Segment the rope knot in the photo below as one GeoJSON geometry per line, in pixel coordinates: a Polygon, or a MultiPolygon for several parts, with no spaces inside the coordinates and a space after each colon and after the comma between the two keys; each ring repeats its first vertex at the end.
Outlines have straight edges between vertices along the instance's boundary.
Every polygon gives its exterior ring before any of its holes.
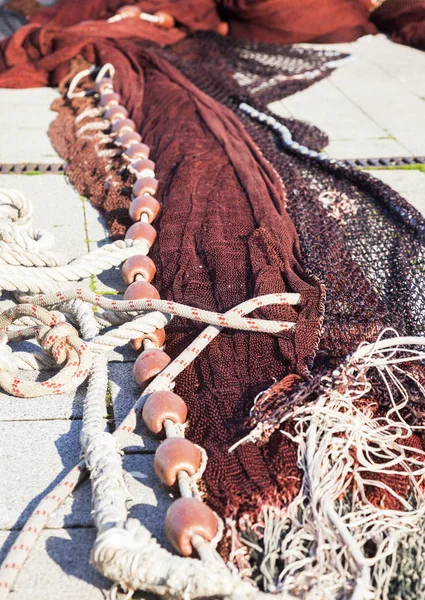
{"type": "MultiPolygon", "coordinates": [[[[52,327],[44,326],[40,327],[37,333],[37,338],[42,349],[48,354],[52,356],[57,364],[60,365],[64,363],[68,357],[73,346],[70,342],[72,338],[74,341],[76,337],[79,341],[79,335],[77,331],[73,326],[66,322],[60,322],[52,327]]],[[[80,349],[83,350],[85,345],[83,341],[80,344],[80,349]]]]}

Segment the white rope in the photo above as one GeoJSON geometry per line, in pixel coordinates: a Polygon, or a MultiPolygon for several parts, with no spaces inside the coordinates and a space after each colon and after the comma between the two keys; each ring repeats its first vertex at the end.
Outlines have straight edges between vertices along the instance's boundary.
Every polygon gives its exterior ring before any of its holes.
{"type": "Polygon", "coordinates": [[[109,63],[105,63],[99,70],[95,79],[96,83],[100,82],[105,76],[107,76],[111,79],[113,79],[115,75],[115,68],[113,64],[109,63]]]}
{"type": "Polygon", "coordinates": [[[89,121],[89,122],[81,126],[76,132],[76,137],[80,137],[88,131],[104,131],[108,129],[111,125],[108,120],[104,119],[104,120],[93,121],[89,121]]]}
{"type": "Polygon", "coordinates": [[[93,107],[88,107],[88,108],[81,112],[75,119],[75,124],[77,124],[87,118],[96,118],[100,116],[104,111],[99,107],[91,108],[93,107]]]}
{"type": "Polygon", "coordinates": [[[129,494],[124,481],[121,460],[121,452],[116,440],[105,430],[104,421],[104,403],[106,395],[108,381],[107,362],[105,356],[99,355],[94,357],[93,362],[92,373],[84,403],[83,427],[81,434],[81,443],[84,457],[91,474],[92,488],[92,504],[96,527],[101,531],[108,529],[112,524],[119,523],[124,524],[127,516],[126,504],[129,494]]]}
{"type": "MultiPolygon", "coordinates": [[[[400,541],[417,529],[425,514],[425,500],[421,484],[425,474],[425,452],[409,446],[408,441],[413,432],[424,428],[410,426],[399,416],[401,408],[407,404],[405,396],[397,406],[388,386],[389,396],[394,406],[383,417],[375,418],[373,412],[357,409],[357,402],[372,390],[372,386],[367,377],[367,370],[397,367],[400,361],[423,361],[425,337],[394,337],[384,340],[385,330],[374,344],[362,344],[348,361],[334,372],[332,379],[323,378],[321,392],[317,400],[288,411],[281,422],[291,420],[295,425],[295,437],[280,430],[298,444],[299,467],[304,471],[301,490],[285,512],[276,517],[273,528],[265,534],[264,546],[268,548],[261,569],[267,581],[266,589],[286,591],[305,589],[308,597],[326,600],[345,597],[357,600],[376,600],[386,598],[386,592],[395,568],[394,559],[400,541]],[[373,505],[368,496],[373,488],[383,490],[399,504],[400,509],[386,509],[373,505]],[[391,474],[404,478],[409,482],[410,497],[401,496],[382,480],[391,474]],[[275,554],[282,567],[277,583],[269,569],[268,557],[275,554]],[[373,544],[376,550],[371,554],[366,548],[373,544]]],[[[248,546],[253,543],[248,539],[242,539],[248,546]]],[[[420,390],[424,388],[410,376],[420,390]]],[[[398,380],[399,392],[403,384],[398,380]]]]}
{"type": "Polygon", "coordinates": [[[68,320],[78,328],[84,340],[89,340],[96,337],[99,333],[99,326],[91,306],[84,302],[78,299],[75,299],[62,304],[61,309],[63,314],[68,317],[68,320]]]}
{"type": "Polygon", "coordinates": [[[11,189],[0,188],[0,221],[13,221],[17,227],[27,227],[31,221],[32,217],[32,206],[30,202],[28,202],[24,194],[17,190],[11,189]]]}
{"type": "MultiPolygon", "coordinates": [[[[147,255],[150,246],[142,240],[138,241],[128,240],[118,240],[74,260],[67,265],[50,267],[28,267],[24,266],[0,265],[0,289],[11,291],[18,291],[22,293],[37,293],[58,290],[58,283],[62,284],[87,278],[91,275],[97,275],[110,268],[118,266],[125,260],[134,255],[147,255]]],[[[31,252],[22,250],[23,261],[26,261],[31,252]]]]}
{"type": "Polygon", "coordinates": [[[70,99],[78,97],[83,97],[87,94],[85,91],[75,92],[74,91],[79,83],[86,77],[92,74],[96,69],[95,65],[89,68],[81,71],[75,75],[70,84],[66,96],[69,100],[70,99]]]}
{"type": "Polygon", "coordinates": [[[1,223],[0,230],[0,248],[10,250],[10,249],[34,251],[41,251],[48,250],[54,246],[54,239],[53,235],[46,231],[35,229],[24,229],[11,223],[1,223]]]}
{"type": "Polygon", "coordinates": [[[159,329],[163,328],[171,321],[171,316],[158,312],[152,312],[145,315],[135,318],[130,322],[126,322],[122,324],[115,329],[101,335],[96,336],[89,344],[90,349],[94,352],[107,352],[119,346],[125,345],[131,340],[139,338],[143,335],[152,333],[159,329]]]}

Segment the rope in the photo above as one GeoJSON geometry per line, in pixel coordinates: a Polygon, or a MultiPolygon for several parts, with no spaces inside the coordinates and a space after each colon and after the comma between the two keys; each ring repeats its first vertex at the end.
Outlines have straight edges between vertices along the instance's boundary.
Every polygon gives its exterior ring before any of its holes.
{"type": "MultiPolygon", "coordinates": [[[[116,300],[111,300],[87,290],[79,288],[75,290],[67,290],[32,296],[21,295],[19,301],[40,306],[52,306],[57,305],[64,301],[78,298],[101,308],[106,311],[123,312],[158,311],[163,313],[177,316],[208,324],[245,331],[261,332],[274,334],[295,329],[295,322],[271,321],[252,318],[244,318],[238,306],[224,314],[209,311],[170,301],[153,299],[124,301],[116,300]]],[[[277,305],[284,304],[297,305],[301,303],[300,294],[285,293],[269,294],[248,300],[249,306],[245,312],[248,313],[260,308],[275,304],[277,305]]]]}
{"type": "MultiPolygon", "coordinates": [[[[124,523],[123,514],[123,492],[114,493],[106,487],[96,486],[96,494],[101,489],[94,513],[95,521],[102,526],[93,550],[92,559],[96,567],[108,577],[132,589],[144,589],[161,593],[164,584],[152,583],[155,579],[150,571],[146,571],[146,565],[160,561],[162,568],[156,567],[154,571],[161,572],[162,581],[167,581],[168,575],[164,572],[181,572],[181,580],[175,593],[179,597],[184,598],[182,589],[194,588],[191,598],[210,597],[228,598],[234,600],[243,597],[255,599],[263,597],[257,589],[235,578],[224,565],[219,567],[217,561],[207,562],[193,561],[174,556],[159,547],[144,527],[129,520],[124,523]],[[104,513],[121,515],[118,521],[113,521],[104,513]],[[208,572],[211,576],[208,584],[204,581],[208,572]],[[211,579],[215,572],[216,580],[211,579]],[[245,596],[238,595],[243,591],[245,596]],[[106,494],[109,501],[104,500],[106,494]]],[[[0,600],[4,599],[22,565],[51,514],[83,478],[87,467],[85,459],[71,470],[49,495],[41,501],[26,523],[0,569],[0,600]],[[8,569],[9,564],[16,564],[15,569],[8,569]],[[51,503],[52,495],[56,502],[51,503]]],[[[119,446],[125,445],[128,433],[133,432],[147,396],[154,391],[172,389],[174,379],[197,358],[199,354],[220,332],[224,326],[210,325],[173,361],[162,371],[144,391],[117,430],[111,435],[119,446]]],[[[91,452],[92,465],[99,474],[103,468],[113,470],[112,484],[121,489],[121,480],[118,475],[117,450],[105,436],[96,431],[96,438],[105,453],[105,465],[99,466],[100,456],[89,427],[89,435],[85,429],[85,445],[91,452]]],[[[225,313],[226,321],[235,314],[242,315],[258,308],[258,304],[251,299],[225,313]]],[[[93,363],[93,376],[105,380],[102,363],[96,359],[93,363]]],[[[290,599],[290,594],[281,595],[281,600],[290,599]]],[[[91,384],[93,389],[98,389],[98,382],[91,384]]]]}
{"type": "Polygon", "coordinates": [[[105,355],[96,355],[93,360],[93,369],[84,403],[83,424],[81,435],[82,452],[87,466],[91,474],[92,486],[92,503],[96,526],[100,531],[104,531],[113,523],[119,523],[124,524],[127,514],[126,505],[129,495],[124,480],[121,462],[121,452],[116,440],[104,430],[104,400],[106,395],[108,382],[107,361],[105,355]]]}
{"type": "MultiPolygon", "coordinates": [[[[22,293],[38,293],[44,291],[53,291],[58,289],[58,283],[67,283],[71,281],[77,281],[100,273],[113,267],[119,266],[124,260],[134,255],[146,255],[150,249],[145,241],[119,240],[76,259],[67,265],[50,267],[39,267],[35,268],[23,266],[0,265],[0,289],[11,291],[18,291],[22,293]]],[[[22,250],[23,260],[27,260],[27,256],[31,256],[33,252],[22,250]]],[[[70,296],[70,300],[75,298],[70,296]]]]}
{"type": "Polygon", "coordinates": [[[31,222],[32,216],[32,205],[26,198],[24,194],[17,190],[11,189],[0,188],[0,220],[9,220],[14,222],[16,226],[25,227],[31,222]]]}
{"type": "Polygon", "coordinates": [[[14,321],[16,316],[31,315],[41,322],[41,326],[30,327],[22,332],[18,339],[24,339],[34,334],[42,349],[53,358],[58,365],[63,365],[62,370],[47,381],[39,382],[24,380],[17,376],[16,370],[12,368],[0,370],[0,387],[12,395],[20,397],[31,397],[63,393],[75,389],[87,376],[91,366],[92,358],[91,353],[87,351],[87,344],[80,339],[77,330],[67,322],[58,322],[57,318],[48,311],[40,307],[35,307],[27,305],[20,305],[3,312],[0,316],[1,353],[8,339],[7,330],[10,323],[14,321]]]}
{"type": "Polygon", "coordinates": [[[267,125],[280,136],[281,141],[283,145],[295,153],[304,156],[306,156],[322,163],[326,162],[330,164],[344,164],[331,157],[325,152],[318,152],[298,143],[293,140],[290,130],[276,119],[268,115],[257,110],[246,103],[242,103],[238,105],[240,110],[254,119],[267,125]]]}
{"type": "Polygon", "coordinates": [[[0,231],[0,248],[11,250],[9,249],[35,251],[45,250],[51,248],[54,242],[53,236],[49,233],[41,230],[25,229],[14,224],[7,223],[1,224],[0,231]]]}

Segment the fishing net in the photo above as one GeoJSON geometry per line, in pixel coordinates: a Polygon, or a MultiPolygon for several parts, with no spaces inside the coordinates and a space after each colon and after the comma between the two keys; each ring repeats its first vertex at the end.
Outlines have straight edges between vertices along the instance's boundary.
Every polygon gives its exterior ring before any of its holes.
{"type": "MultiPolygon", "coordinates": [[[[253,316],[296,323],[295,331],[272,335],[224,331],[177,379],[175,391],[185,399],[189,409],[188,438],[205,449],[209,460],[203,478],[204,500],[227,522],[220,548],[222,555],[266,591],[291,590],[327,598],[322,581],[328,581],[330,598],[350,594],[368,569],[339,551],[325,513],[315,514],[316,506],[309,496],[316,480],[321,487],[320,466],[302,462],[311,421],[320,420],[313,456],[322,457],[322,475],[341,518],[361,511],[353,536],[376,565],[364,588],[364,597],[385,597],[389,589],[398,590],[402,576],[380,546],[412,533],[420,519],[420,488],[424,450],[422,436],[424,370],[413,358],[395,378],[371,374],[356,397],[350,387],[364,371],[339,368],[362,342],[374,343],[386,327],[406,337],[423,335],[425,312],[423,288],[425,220],[403,198],[377,179],[334,161],[318,161],[288,149],[274,130],[240,110],[243,102],[269,116],[268,103],[299,91],[326,76],[346,56],[333,52],[237,41],[205,31],[190,35],[155,30],[149,25],[130,30],[121,22],[112,32],[101,22],[88,33],[83,23],[62,31],[31,26],[17,42],[30,59],[11,66],[12,38],[5,50],[0,81],[22,86],[24,74],[34,86],[61,81],[62,98],[53,104],[59,115],[49,130],[52,143],[67,162],[70,182],[102,211],[113,238],[122,236],[131,223],[128,214],[134,180],[103,131],[94,96],[69,99],[65,94],[74,75],[91,63],[112,63],[116,70],[114,85],[150,150],[160,184],[156,195],[164,208],[155,224],[159,235],[151,253],[157,268],[155,284],[162,298],[222,313],[246,299],[270,293],[293,292],[301,294],[301,305],[259,308],[253,316]],[[381,529],[367,521],[380,509],[390,523],[381,529]],[[365,448],[369,459],[360,471],[354,438],[365,448]],[[332,440],[349,440],[333,464],[325,462],[336,453],[332,440]],[[410,529],[398,530],[401,512],[413,514],[410,529]],[[404,456],[397,461],[388,453],[396,447],[404,456]],[[335,476],[335,464],[350,466],[335,476]],[[395,410],[400,426],[387,415],[395,410]],[[322,387],[328,377],[334,391],[322,387]],[[312,467],[309,485],[303,473],[312,467]]],[[[176,357],[203,327],[176,317],[167,328],[167,353],[176,357]]],[[[328,140],[316,127],[291,119],[279,119],[297,143],[319,152],[328,140]]],[[[109,16],[119,3],[85,3],[85,18],[109,16]]],[[[396,556],[397,546],[387,553],[396,556]]]]}
{"type": "Polygon", "coordinates": [[[425,3],[421,0],[386,0],[372,15],[373,22],[384,32],[389,34],[394,41],[420,49],[425,51],[425,3]]]}

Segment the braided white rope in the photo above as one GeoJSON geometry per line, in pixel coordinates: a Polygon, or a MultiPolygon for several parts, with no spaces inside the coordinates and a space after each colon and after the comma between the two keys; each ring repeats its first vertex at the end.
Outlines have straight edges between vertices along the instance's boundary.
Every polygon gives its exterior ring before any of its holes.
{"type": "Polygon", "coordinates": [[[96,353],[101,352],[107,352],[119,346],[125,345],[131,340],[139,338],[144,335],[152,333],[159,329],[163,328],[171,321],[171,316],[158,312],[152,312],[145,315],[136,317],[130,322],[125,322],[113,330],[109,331],[103,335],[99,335],[89,342],[89,346],[92,351],[96,353]]]}
{"type": "Polygon", "coordinates": [[[78,299],[76,299],[65,303],[61,306],[61,310],[64,315],[68,316],[68,320],[78,327],[82,337],[85,340],[89,340],[95,337],[99,334],[99,326],[92,309],[88,304],[78,299]]]}
{"type": "Polygon", "coordinates": [[[22,250],[14,249],[7,247],[6,248],[0,243],[1,250],[0,259],[0,264],[10,265],[16,267],[20,266],[29,267],[55,267],[64,263],[58,254],[54,253],[40,252],[35,251],[29,252],[23,252],[22,250]]]}
{"type": "Polygon", "coordinates": [[[198,322],[245,331],[253,331],[274,334],[295,329],[295,322],[279,321],[272,321],[254,318],[247,318],[242,315],[263,307],[280,304],[299,305],[301,301],[300,294],[294,293],[285,293],[267,294],[247,301],[224,314],[213,312],[166,300],[147,299],[139,300],[111,300],[85,289],[78,288],[75,290],[71,289],[34,296],[20,296],[20,301],[41,306],[52,306],[57,305],[64,301],[79,298],[109,311],[124,312],[145,312],[155,310],[165,314],[176,315],[198,322]],[[241,306],[245,307],[245,313],[241,313],[241,306]]]}
{"type": "Polygon", "coordinates": [[[17,190],[13,189],[0,188],[0,221],[9,220],[14,222],[16,226],[22,227],[26,227],[30,224],[32,217],[32,206],[23,193],[17,190]]]}
{"type": "Polygon", "coordinates": [[[33,229],[26,229],[17,226],[13,223],[2,223],[0,227],[0,247],[5,248],[12,249],[34,251],[32,250],[41,251],[50,249],[54,244],[54,238],[52,234],[43,230],[33,229]]]}
{"type": "Polygon", "coordinates": [[[22,293],[37,293],[58,290],[58,283],[67,283],[71,281],[77,281],[98,274],[113,267],[119,266],[126,259],[134,255],[146,255],[150,249],[145,241],[118,240],[76,259],[67,265],[51,267],[43,267],[31,268],[23,266],[0,265],[0,289],[11,291],[18,291],[22,293]]]}
{"type": "MultiPolygon", "coordinates": [[[[111,488],[96,481],[94,495],[94,516],[101,529],[92,552],[92,559],[96,567],[108,577],[119,582],[124,588],[139,589],[161,593],[172,591],[179,598],[227,598],[231,600],[242,598],[262,598],[262,594],[248,583],[244,583],[219,563],[206,545],[204,556],[208,556],[212,559],[202,562],[174,556],[160,548],[144,527],[129,520],[124,521],[127,514],[124,502],[124,494],[121,483],[121,465],[117,458],[117,449],[106,436],[94,430],[85,431],[84,445],[90,456],[91,464],[99,478],[106,468],[113,475],[111,488]],[[102,451],[107,458],[102,464],[102,451]],[[112,521],[113,514],[118,520],[112,521]]],[[[146,389],[126,418],[113,435],[121,447],[125,442],[128,432],[133,431],[136,425],[136,416],[141,410],[146,398],[152,391],[170,389],[174,380],[222,330],[223,326],[208,326],[184,352],[162,371],[146,389]]],[[[67,496],[78,483],[85,472],[86,464],[81,461],[64,479],[37,507],[6,558],[6,565],[11,561],[20,566],[51,513],[67,496]],[[22,545],[26,548],[25,552],[15,550],[22,545]],[[50,503],[53,495],[55,503],[50,503]]],[[[225,316],[234,313],[241,315],[259,307],[257,302],[249,300],[228,312],[225,316]]],[[[2,565],[0,572],[0,581],[12,582],[15,573],[2,565]]],[[[92,371],[96,378],[99,374],[105,380],[102,364],[95,356],[92,371]]],[[[6,590],[0,586],[0,600],[6,597],[6,590]]],[[[286,593],[280,596],[281,600],[287,600],[293,596],[286,593]]],[[[98,425],[99,419],[94,407],[92,415],[98,425]]],[[[100,384],[95,382],[91,389],[97,389],[100,384]]]]}
{"type": "Polygon", "coordinates": [[[118,325],[132,320],[132,317],[130,313],[116,313],[113,311],[105,310],[101,310],[95,313],[95,318],[98,323],[100,327],[109,327],[112,325],[118,325]]]}
{"type": "Polygon", "coordinates": [[[104,400],[106,396],[108,377],[106,356],[98,355],[93,358],[93,369],[84,403],[83,427],[81,434],[81,443],[84,458],[91,474],[92,486],[92,503],[96,526],[101,531],[105,530],[113,523],[124,523],[127,515],[126,504],[129,494],[125,485],[121,462],[121,452],[116,440],[104,430],[104,400]]]}

